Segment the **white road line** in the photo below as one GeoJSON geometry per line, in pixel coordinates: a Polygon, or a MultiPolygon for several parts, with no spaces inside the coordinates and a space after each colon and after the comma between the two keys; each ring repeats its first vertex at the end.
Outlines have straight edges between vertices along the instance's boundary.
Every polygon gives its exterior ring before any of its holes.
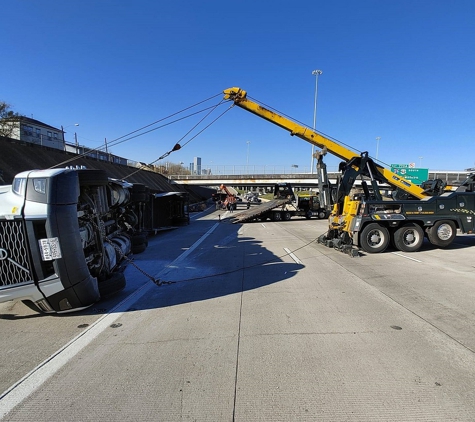
{"type": "MultiPolygon", "coordinates": [[[[80,334],[74,338],[31,371],[0,395],[0,419],[3,419],[13,408],[19,404],[37,389],[49,378],[53,375],[83,349],[125,312],[136,302],[156,286],[152,281],[149,281],[126,298],[115,307],[92,324],[80,334]]],[[[184,259],[208,236],[212,233],[219,224],[217,223],[186,251],[156,275],[155,278],[158,279],[160,275],[167,272],[173,266],[184,259]]]]}
{"type": "Polygon", "coordinates": [[[215,205],[211,206],[200,212],[194,213],[193,214],[190,218],[191,220],[196,219],[206,212],[212,208],[216,207],[214,206],[215,205]]]}
{"type": "Polygon", "coordinates": [[[266,228],[266,225],[263,223],[261,223],[261,226],[265,228],[266,228]]]}
{"type": "Polygon", "coordinates": [[[421,261],[417,259],[395,252],[393,252],[391,253],[397,255],[406,259],[412,260],[416,262],[422,263],[424,261],[421,261]]]}
{"type": "Polygon", "coordinates": [[[302,264],[302,263],[297,257],[294,253],[292,253],[289,249],[284,247],[285,248],[283,248],[292,259],[298,264],[302,264]]]}
{"type": "MultiPolygon", "coordinates": [[[[183,261],[186,257],[200,245],[219,225],[219,223],[215,223],[204,235],[189,248],[172,262],[159,272],[163,275],[164,272],[166,272],[172,268],[175,268],[179,262],[183,261]]],[[[154,277],[158,279],[158,274],[154,277]]]]}

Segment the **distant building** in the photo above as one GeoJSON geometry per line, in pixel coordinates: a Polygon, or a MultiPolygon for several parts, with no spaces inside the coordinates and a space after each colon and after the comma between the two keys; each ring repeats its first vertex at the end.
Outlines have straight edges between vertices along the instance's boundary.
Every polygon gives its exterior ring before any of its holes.
{"type": "Polygon", "coordinates": [[[199,157],[194,157],[193,168],[193,170],[192,174],[201,175],[201,158],[199,157]]]}
{"type": "Polygon", "coordinates": [[[63,130],[46,124],[40,121],[25,116],[21,116],[13,119],[9,119],[8,123],[3,123],[12,126],[12,130],[10,138],[39,145],[45,146],[61,150],[65,150],[64,132],[63,130]]]}

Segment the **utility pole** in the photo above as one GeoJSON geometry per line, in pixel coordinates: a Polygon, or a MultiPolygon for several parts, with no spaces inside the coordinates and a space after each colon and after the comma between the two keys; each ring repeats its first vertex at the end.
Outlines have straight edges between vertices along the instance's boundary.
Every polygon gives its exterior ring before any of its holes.
{"type": "MultiPolygon", "coordinates": [[[[313,129],[315,132],[316,128],[317,106],[318,83],[318,76],[324,73],[320,70],[314,70],[311,75],[315,75],[315,85],[314,106],[314,110],[313,129]]],[[[314,164],[315,156],[314,158],[315,150],[315,145],[312,145],[311,167],[310,172],[312,175],[314,172],[314,164]]]]}

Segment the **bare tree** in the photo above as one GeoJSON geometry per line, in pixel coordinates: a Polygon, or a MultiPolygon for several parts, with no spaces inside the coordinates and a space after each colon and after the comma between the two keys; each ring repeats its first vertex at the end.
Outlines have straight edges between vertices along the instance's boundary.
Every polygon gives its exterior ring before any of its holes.
{"type": "Polygon", "coordinates": [[[190,171],[182,165],[183,163],[178,164],[167,161],[166,163],[158,165],[159,166],[154,166],[156,172],[163,174],[178,175],[189,175],[190,171]]]}
{"type": "Polygon", "coordinates": [[[19,114],[11,110],[11,106],[6,102],[0,101],[0,136],[9,137],[12,135],[14,128],[14,122],[17,121],[20,116],[19,114]]]}

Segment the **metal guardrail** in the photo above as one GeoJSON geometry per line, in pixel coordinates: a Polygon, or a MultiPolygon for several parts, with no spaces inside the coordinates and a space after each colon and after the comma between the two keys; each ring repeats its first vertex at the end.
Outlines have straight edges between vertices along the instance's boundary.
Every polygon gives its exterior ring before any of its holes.
{"type": "MultiPolygon", "coordinates": [[[[316,174],[302,173],[253,173],[251,174],[212,174],[190,175],[166,175],[171,180],[180,181],[184,181],[188,180],[193,181],[201,180],[204,182],[218,179],[223,181],[240,179],[239,180],[252,182],[252,180],[274,180],[279,181],[283,179],[298,179],[309,180],[318,178],[316,174]]],[[[464,181],[471,172],[465,171],[429,171],[429,179],[441,179],[445,181],[449,184],[459,184],[464,181]]],[[[329,179],[336,179],[341,173],[337,172],[328,172],[329,179]]]]}

